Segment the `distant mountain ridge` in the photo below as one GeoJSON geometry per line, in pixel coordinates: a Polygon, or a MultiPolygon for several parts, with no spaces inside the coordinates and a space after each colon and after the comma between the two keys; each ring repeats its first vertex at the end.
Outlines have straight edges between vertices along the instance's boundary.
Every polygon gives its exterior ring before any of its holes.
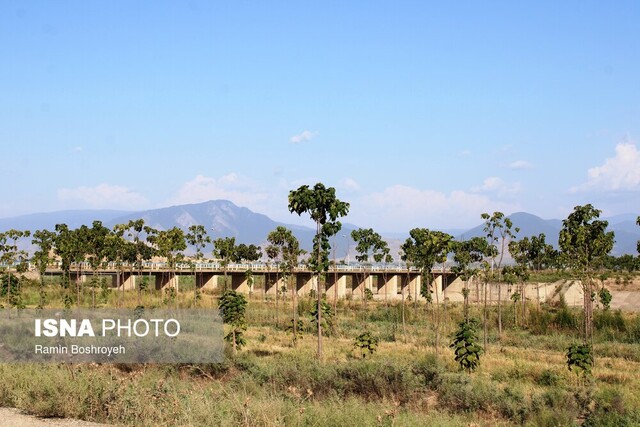
{"type": "MultiPolygon", "coordinates": [[[[534,236],[544,233],[546,237],[546,242],[553,245],[557,248],[558,244],[559,233],[562,228],[562,220],[554,219],[546,220],[532,214],[524,212],[518,212],[507,216],[512,220],[514,230],[517,226],[520,230],[516,236],[517,239],[534,236]]],[[[637,241],[640,240],[640,227],[636,226],[635,221],[628,220],[633,214],[626,214],[602,219],[609,222],[608,231],[614,231],[615,235],[615,243],[611,253],[616,256],[627,254],[637,255],[637,241]]],[[[485,235],[483,229],[484,225],[482,224],[467,231],[462,237],[465,239],[485,235]]]]}
{"type": "MultiPolygon", "coordinates": [[[[110,210],[74,210],[32,214],[9,218],[0,219],[0,232],[11,229],[28,230],[48,229],[52,231],[57,223],[65,223],[71,228],[76,228],[84,224],[88,226],[95,220],[101,220],[105,226],[109,227],[135,219],[144,219],[146,224],[158,229],[168,229],[176,226],[186,230],[193,224],[203,225],[212,239],[223,237],[235,237],[238,243],[255,244],[261,245],[265,243],[268,233],[278,226],[284,226],[292,230],[301,243],[302,249],[311,250],[314,228],[288,224],[274,221],[267,216],[236,205],[228,200],[213,200],[207,202],[174,206],[137,212],[110,210]]],[[[562,226],[562,221],[557,219],[543,219],[527,212],[517,212],[508,216],[516,227],[520,228],[517,238],[545,233],[547,242],[557,247],[559,232],[562,226]]],[[[626,214],[609,218],[609,229],[615,232],[616,241],[612,254],[619,256],[626,253],[636,255],[636,243],[640,238],[640,228],[635,223],[635,214],[626,214]]],[[[350,232],[358,227],[352,224],[343,223],[343,227],[339,234],[331,240],[336,243],[336,258],[343,259],[347,254],[347,249],[351,258],[355,257],[355,245],[350,236],[350,232]]],[[[450,233],[457,239],[466,239],[485,235],[482,224],[465,231],[451,229],[450,233]]],[[[382,233],[389,241],[392,250],[392,254],[396,259],[399,247],[409,234],[408,233],[382,233]]],[[[210,247],[204,251],[210,251],[210,247]]]]}

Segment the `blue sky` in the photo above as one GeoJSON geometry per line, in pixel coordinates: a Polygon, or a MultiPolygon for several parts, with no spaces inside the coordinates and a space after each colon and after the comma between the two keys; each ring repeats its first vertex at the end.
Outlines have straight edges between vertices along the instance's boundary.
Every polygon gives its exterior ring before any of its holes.
{"type": "Polygon", "coordinates": [[[378,2],[168,2],[4,2],[0,3],[0,180],[0,217],[65,209],[105,208],[134,210],[223,198],[286,222],[305,222],[286,211],[288,190],[319,181],[337,188],[338,196],[352,204],[348,222],[385,231],[404,231],[416,226],[457,228],[477,225],[481,212],[523,210],[548,218],[564,218],[576,204],[591,203],[609,215],[640,211],[640,55],[638,51],[640,8],[639,2],[458,2],[455,6],[418,1],[378,2]]]}

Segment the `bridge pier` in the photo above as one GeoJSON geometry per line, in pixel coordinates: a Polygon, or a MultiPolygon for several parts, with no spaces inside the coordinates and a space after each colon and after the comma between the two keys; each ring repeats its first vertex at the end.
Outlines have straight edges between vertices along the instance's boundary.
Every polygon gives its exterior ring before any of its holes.
{"type": "Polygon", "coordinates": [[[120,282],[118,287],[118,279],[117,275],[112,276],[112,281],[113,287],[117,287],[118,289],[131,290],[136,290],[136,277],[134,273],[128,272],[123,272],[120,277],[120,282]]]}
{"type": "Polygon", "coordinates": [[[297,294],[300,296],[305,296],[309,295],[310,291],[315,288],[316,282],[312,273],[305,273],[304,272],[296,274],[296,282],[297,294]]]}
{"type": "Polygon", "coordinates": [[[370,289],[373,293],[374,285],[373,287],[374,281],[374,275],[372,274],[365,273],[365,275],[361,276],[362,280],[358,280],[360,279],[357,274],[353,276],[357,285],[356,287],[352,289],[352,295],[354,299],[360,299],[364,298],[365,294],[365,289],[370,289]]]}
{"type": "Polygon", "coordinates": [[[179,289],[179,276],[174,274],[172,283],[172,275],[168,272],[163,273],[159,273],[155,275],[155,290],[161,290],[169,286],[173,283],[173,287],[177,290],[179,289]]]}
{"type": "Polygon", "coordinates": [[[265,283],[266,289],[265,294],[275,296],[277,292],[281,292],[283,286],[287,288],[287,292],[291,292],[290,286],[291,286],[288,280],[281,275],[270,274],[272,275],[265,275],[265,283]]]}
{"type": "Polygon", "coordinates": [[[214,290],[223,285],[223,276],[213,273],[202,272],[200,273],[196,272],[196,286],[203,290],[214,290]]]}
{"type": "Polygon", "coordinates": [[[337,298],[338,299],[344,298],[346,295],[347,275],[343,274],[337,274],[337,280],[336,278],[336,274],[331,272],[327,274],[326,280],[325,291],[327,298],[332,300],[337,298]]]}
{"type": "Polygon", "coordinates": [[[385,282],[385,275],[379,274],[377,275],[378,283],[378,289],[377,294],[373,296],[379,300],[392,300],[397,299],[398,293],[398,284],[400,280],[398,275],[395,274],[391,275],[387,275],[385,282]]]}
{"type": "Polygon", "coordinates": [[[248,281],[244,272],[240,274],[231,273],[231,289],[237,292],[245,294],[249,294],[251,290],[248,281]]]}

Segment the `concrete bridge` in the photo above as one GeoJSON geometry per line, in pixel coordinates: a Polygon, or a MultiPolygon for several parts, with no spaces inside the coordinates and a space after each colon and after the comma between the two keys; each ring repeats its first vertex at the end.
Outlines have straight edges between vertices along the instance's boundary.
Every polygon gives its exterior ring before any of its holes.
{"type": "MultiPolygon", "coordinates": [[[[300,264],[288,278],[278,267],[262,263],[246,264],[230,264],[225,268],[219,263],[178,264],[172,269],[165,263],[145,263],[139,268],[128,265],[107,264],[94,272],[87,263],[72,264],[70,275],[71,281],[87,282],[93,275],[109,278],[112,287],[125,290],[135,290],[137,281],[144,277],[152,277],[157,290],[169,287],[179,287],[179,279],[182,275],[195,277],[196,287],[205,290],[213,290],[225,287],[225,276],[229,288],[244,293],[263,291],[267,295],[274,295],[285,287],[289,296],[294,286],[297,294],[301,296],[307,295],[318,287],[318,277],[307,267],[300,264]],[[250,276],[261,285],[259,289],[251,285],[250,276]]],[[[369,288],[374,299],[385,300],[401,299],[403,295],[418,300],[424,299],[420,294],[423,277],[417,269],[400,266],[378,266],[339,265],[331,267],[320,279],[320,285],[329,300],[350,297],[356,299],[364,298],[369,288]]],[[[446,288],[461,281],[456,275],[448,269],[439,268],[432,271],[432,288],[433,299],[444,300],[446,288]]],[[[59,265],[51,265],[46,271],[46,275],[63,275],[59,265]]]]}

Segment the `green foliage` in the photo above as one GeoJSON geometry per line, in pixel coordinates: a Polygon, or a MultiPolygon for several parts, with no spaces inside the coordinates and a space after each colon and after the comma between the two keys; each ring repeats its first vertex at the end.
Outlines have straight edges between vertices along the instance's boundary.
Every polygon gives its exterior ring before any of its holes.
{"type": "Polygon", "coordinates": [[[227,290],[221,295],[219,302],[219,307],[223,321],[223,323],[230,324],[236,326],[242,326],[246,328],[245,321],[245,317],[247,301],[244,295],[233,290],[227,290]]]}
{"type": "Polygon", "coordinates": [[[486,239],[480,237],[476,237],[465,241],[453,241],[452,248],[454,255],[453,261],[456,263],[451,270],[459,274],[462,280],[467,281],[477,274],[477,269],[473,266],[480,262],[481,262],[488,250],[488,245],[486,239]]]}
{"type": "Polygon", "coordinates": [[[18,296],[19,292],[19,280],[14,274],[10,273],[8,274],[3,274],[0,277],[0,297],[6,297],[9,292],[10,294],[10,298],[14,298],[18,296]]]}
{"type": "Polygon", "coordinates": [[[569,370],[575,372],[578,377],[581,373],[585,377],[591,374],[591,370],[593,366],[593,358],[591,345],[586,344],[573,344],[567,349],[566,358],[566,363],[569,370]]]}
{"type": "Polygon", "coordinates": [[[227,290],[222,295],[219,301],[219,307],[223,321],[223,323],[231,325],[232,329],[225,337],[225,340],[233,345],[234,353],[240,348],[246,344],[246,340],[243,333],[247,328],[245,316],[247,303],[245,296],[233,290],[227,290]]]}
{"type": "Polygon", "coordinates": [[[372,229],[364,229],[360,228],[351,232],[351,237],[356,244],[356,250],[358,254],[356,260],[366,265],[371,261],[378,263],[383,262],[392,262],[392,258],[388,258],[390,255],[390,250],[387,243],[383,240],[381,236],[372,229]]]}
{"type": "Polygon", "coordinates": [[[295,344],[298,340],[303,338],[304,323],[300,318],[295,323],[293,317],[287,326],[286,325],[285,331],[290,334],[291,334],[292,338],[292,342],[295,344]]]}
{"type": "Polygon", "coordinates": [[[599,290],[598,294],[600,303],[602,304],[605,310],[607,310],[610,308],[610,304],[612,300],[612,295],[608,289],[604,287],[603,287],[599,290]]]}
{"type": "Polygon", "coordinates": [[[373,299],[373,292],[371,289],[367,288],[365,288],[364,291],[364,296],[366,301],[372,301],[373,299]]]}
{"type": "Polygon", "coordinates": [[[613,247],[614,239],[614,232],[605,232],[609,222],[597,219],[602,211],[595,209],[592,205],[588,204],[584,206],[576,206],[573,211],[563,223],[559,238],[559,244],[562,251],[563,262],[571,268],[582,273],[596,268],[613,247]]]}
{"type": "Polygon", "coordinates": [[[519,302],[521,300],[521,296],[520,292],[517,291],[512,294],[511,293],[510,299],[515,303],[519,302]]]}
{"type": "Polygon", "coordinates": [[[196,258],[199,259],[202,257],[202,250],[207,244],[211,243],[211,238],[207,234],[206,228],[202,225],[194,225],[196,224],[190,226],[187,233],[185,237],[188,244],[192,246],[196,249],[196,258]]]}
{"type": "Polygon", "coordinates": [[[163,291],[164,296],[163,303],[164,305],[169,306],[175,303],[177,295],[176,290],[174,287],[166,287],[163,291]]]}
{"type": "Polygon", "coordinates": [[[506,247],[508,240],[513,240],[519,231],[517,227],[514,229],[515,233],[511,231],[513,226],[511,219],[507,217],[501,212],[495,212],[491,215],[484,213],[480,216],[485,222],[483,229],[485,233],[488,245],[487,251],[485,255],[491,260],[491,266],[500,269],[503,258],[505,254],[506,247]],[[500,257],[497,263],[495,262],[498,255],[500,257]],[[500,248],[497,247],[500,243],[500,248]]]}
{"type": "MultiPolygon", "coordinates": [[[[321,300],[321,311],[322,327],[328,329],[330,333],[333,328],[333,323],[334,313],[332,307],[326,300],[321,300]]],[[[318,315],[317,304],[314,303],[311,308],[309,313],[311,318],[311,323],[317,327],[318,315]]]]}
{"type": "Polygon", "coordinates": [[[410,231],[410,236],[401,247],[404,254],[401,258],[420,269],[423,275],[423,285],[420,292],[422,296],[429,301],[431,296],[430,288],[433,267],[437,264],[445,262],[448,254],[451,250],[452,246],[453,237],[446,233],[438,231],[434,231],[424,228],[415,228],[410,231]]]}
{"type": "Polygon", "coordinates": [[[283,226],[278,226],[276,229],[268,234],[267,241],[271,244],[264,249],[269,259],[275,260],[279,264],[279,268],[291,275],[298,264],[298,258],[304,251],[301,250],[299,246],[299,242],[292,231],[283,226]]]}
{"type": "Polygon", "coordinates": [[[454,349],[455,357],[455,361],[459,364],[461,369],[470,373],[476,369],[479,365],[482,350],[481,346],[477,344],[479,323],[476,319],[468,319],[461,322],[458,329],[455,334],[451,343],[450,347],[454,349]]]}
{"type": "Polygon", "coordinates": [[[544,369],[536,376],[535,381],[538,385],[547,386],[557,386],[561,381],[561,377],[556,371],[549,369],[544,369]]]}
{"type": "Polygon", "coordinates": [[[555,327],[559,329],[568,331],[575,330],[578,326],[578,320],[572,311],[565,305],[558,310],[553,318],[552,322],[555,327]]]}
{"type": "Polygon", "coordinates": [[[310,258],[310,264],[312,268],[319,273],[323,271],[328,271],[329,265],[329,260],[328,255],[330,247],[329,238],[339,232],[341,228],[341,224],[337,219],[348,214],[350,204],[337,199],[335,192],[335,188],[331,187],[327,188],[321,183],[317,183],[311,190],[308,185],[303,185],[296,190],[292,190],[289,194],[288,199],[289,203],[288,206],[290,212],[300,215],[305,212],[309,214],[312,220],[316,223],[317,231],[313,243],[313,254],[310,258]]]}
{"type": "Polygon", "coordinates": [[[369,331],[359,334],[354,340],[354,346],[360,350],[363,359],[365,358],[367,353],[371,355],[377,351],[378,346],[379,342],[378,338],[373,336],[369,331]]]}

